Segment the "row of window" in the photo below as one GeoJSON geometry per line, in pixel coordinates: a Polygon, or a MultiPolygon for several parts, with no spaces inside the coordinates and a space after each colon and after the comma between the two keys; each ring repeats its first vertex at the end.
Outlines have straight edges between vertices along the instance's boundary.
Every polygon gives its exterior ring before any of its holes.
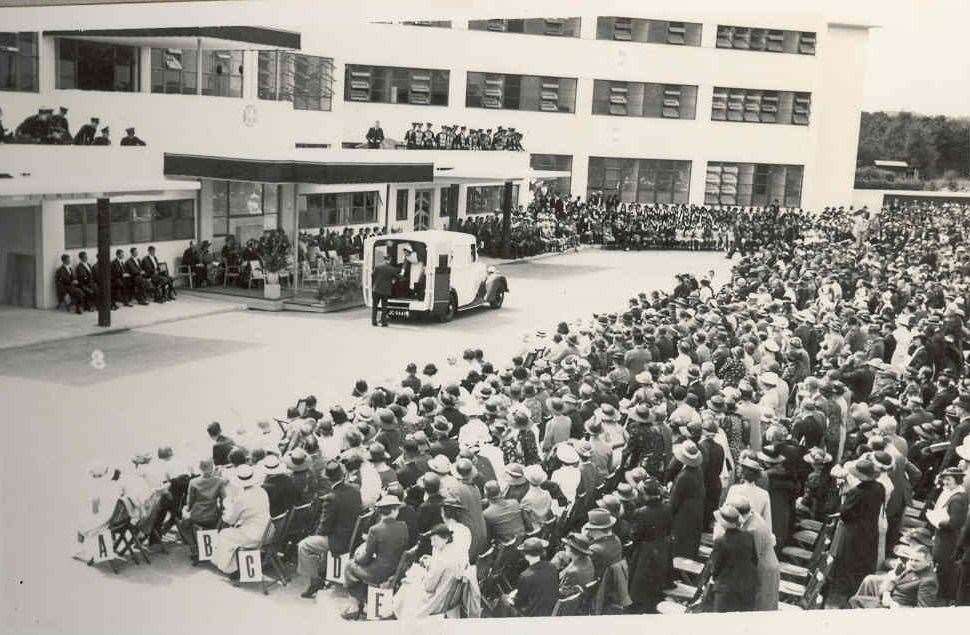
{"type": "Polygon", "coordinates": [[[757,90],[751,89],[714,87],[712,101],[712,120],[757,123],[809,125],[811,102],[811,94],[802,92],[757,90]]]}
{"type": "Polygon", "coordinates": [[[644,159],[628,159],[601,157],[589,157],[588,195],[619,196],[622,202],[655,203],[687,203],[689,194],[691,161],[644,159]]]}
{"type": "Polygon", "coordinates": [[[278,227],[278,214],[282,189],[279,185],[232,181],[223,181],[213,180],[211,184],[211,204],[213,219],[213,236],[239,235],[238,229],[242,227],[256,228],[255,234],[260,235],[264,229],[274,229],[278,227]]]}
{"type": "MultiPolygon", "coordinates": [[[[191,199],[110,204],[110,226],[111,244],[118,245],[191,239],[195,238],[195,202],[191,199]]],[[[65,249],[97,247],[97,206],[93,204],[73,204],[64,206],[65,249]]]]}
{"type": "Polygon", "coordinates": [[[597,17],[597,39],[635,42],[695,46],[701,46],[702,25],[698,23],[644,19],[625,17],[597,17]]]}
{"type": "Polygon", "coordinates": [[[301,228],[310,228],[343,225],[366,224],[373,224],[377,222],[379,208],[381,204],[381,198],[377,191],[364,192],[321,194],[311,194],[306,196],[306,209],[300,212],[299,224],[301,228]]]}
{"type": "Polygon", "coordinates": [[[258,97],[262,99],[292,102],[294,109],[303,110],[330,111],[332,107],[333,81],[333,59],[288,52],[268,51],[260,51],[258,57],[258,97]]]}
{"type": "Polygon", "coordinates": [[[605,80],[594,80],[592,114],[620,116],[630,116],[656,118],[695,119],[697,86],[633,82],[621,82],[605,80]]]}
{"type": "Polygon", "coordinates": [[[577,80],[573,78],[545,77],[526,75],[468,72],[466,87],[466,107],[473,108],[504,109],[531,111],[575,113],[575,108],[577,80]]]}
{"type": "Polygon", "coordinates": [[[446,70],[375,66],[346,65],[344,100],[351,101],[402,104],[447,106],[450,72],[446,70]]]}
{"type": "Polygon", "coordinates": [[[564,18],[499,19],[476,20],[468,21],[468,30],[515,33],[578,38],[580,34],[581,19],[577,17],[564,18]]]}
{"type": "Polygon", "coordinates": [[[812,32],[719,25],[717,30],[716,47],[733,49],[808,55],[814,55],[816,51],[816,34],[812,32]]]}
{"type": "Polygon", "coordinates": [[[705,184],[705,204],[714,204],[746,206],[764,206],[776,203],[788,207],[799,207],[801,203],[801,194],[803,174],[803,166],[793,165],[714,162],[708,162],[705,184]]]}
{"type": "MultiPolygon", "coordinates": [[[[194,94],[198,92],[199,73],[198,52],[194,49],[151,49],[151,89],[153,93],[194,94]]],[[[202,81],[201,94],[208,96],[241,97],[243,86],[243,52],[226,50],[203,50],[201,63],[202,81]]]]}
{"type": "Polygon", "coordinates": [[[38,92],[38,38],[37,33],[29,32],[0,32],[0,90],[38,92]]]}

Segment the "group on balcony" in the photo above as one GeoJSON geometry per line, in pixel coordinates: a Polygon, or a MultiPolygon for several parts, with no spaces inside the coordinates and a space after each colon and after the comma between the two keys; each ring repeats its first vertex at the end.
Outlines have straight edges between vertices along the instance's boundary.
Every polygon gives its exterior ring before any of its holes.
{"type": "MultiPolygon", "coordinates": [[[[27,117],[11,132],[7,131],[2,124],[2,109],[0,109],[0,143],[59,145],[83,145],[108,146],[112,145],[109,125],[102,126],[99,117],[91,117],[89,123],[84,124],[72,135],[67,117],[68,108],[60,106],[56,115],[53,108],[39,108],[37,113],[27,117]]],[[[125,136],[120,141],[120,146],[146,146],[145,142],[135,135],[135,127],[127,127],[125,136]]]]}

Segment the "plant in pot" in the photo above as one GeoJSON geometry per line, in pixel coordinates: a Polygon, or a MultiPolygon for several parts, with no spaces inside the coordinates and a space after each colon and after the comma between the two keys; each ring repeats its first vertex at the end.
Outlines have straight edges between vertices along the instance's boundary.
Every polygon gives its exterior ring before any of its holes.
{"type": "Polygon", "coordinates": [[[264,297],[268,299],[279,299],[281,292],[279,279],[281,273],[287,269],[292,249],[289,239],[281,229],[266,231],[259,240],[259,251],[261,255],[263,269],[265,274],[264,291],[264,297]]]}

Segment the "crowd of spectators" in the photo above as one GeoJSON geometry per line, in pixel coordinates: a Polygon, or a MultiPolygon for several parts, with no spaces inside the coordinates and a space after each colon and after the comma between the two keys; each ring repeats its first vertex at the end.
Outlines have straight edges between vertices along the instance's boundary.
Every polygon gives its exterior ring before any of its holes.
{"type": "MultiPolygon", "coordinates": [[[[29,116],[11,132],[5,129],[2,122],[2,110],[0,110],[0,143],[60,145],[82,145],[111,146],[110,129],[107,125],[102,126],[99,117],[91,117],[89,123],[84,124],[72,135],[67,117],[68,108],[61,106],[55,115],[54,109],[42,108],[35,114],[29,116]]],[[[146,146],[145,142],[136,136],[134,127],[128,127],[126,131],[126,136],[122,138],[119,145],[124,146],[146,146]]]]}
{"type": "Polygon", "coordinates": [[[210,448],[199,464],[176,463],[169,447],[133,470],[91,467],[91,492],[102,504],[85,503],[77,534],[83,539],[111,524],[119,506],[153,543],[177,526],[195,558],[191,527],[220,527],[212,564],[236,577],[235,548],[258,546],[267,526],[309,504],[314,520],[271,549],[296,562],[311,598],[327,585],[323,568],[327,555],[350,557],[343,583],[361,608],[369,585],[393,590],[396,616],[477,616],[777,610],[846,607],[888,608],[970,605],[970,521],[967,514],[970,452],[970,381],[967,370],[970,259],[965,248],[970,210],[966,206],[921,204],[886,211],[866,224],[842,209],[796,218],[800,232],[782,240],[758,240],[735,265],[730,281],[680,274],[672,291],[644,290],[622,307],[536,333],[509,364],[472,349],[442,368],[409,364],[399,381],[356,382],[350,396],[318,411],[316,397],[303,398],[277,425],[264,422],[228,437],[217,423],[209,426],[210,448]]]}

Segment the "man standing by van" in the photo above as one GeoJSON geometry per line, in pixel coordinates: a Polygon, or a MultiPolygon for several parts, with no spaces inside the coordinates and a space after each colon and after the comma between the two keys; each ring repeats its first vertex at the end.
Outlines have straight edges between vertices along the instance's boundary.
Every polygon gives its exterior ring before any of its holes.
{"type": "Polygon", "coordinates": [[[371,276],[372,304],[372,326],[378,326],[377,318],[379,313],[381,318],[380,327],[387,327],[387,301],[392,292],[392,285],[399,272],[398,268],[390,264],[388,255],[380,256],[380,264],[375,265],[371,276]]]}

